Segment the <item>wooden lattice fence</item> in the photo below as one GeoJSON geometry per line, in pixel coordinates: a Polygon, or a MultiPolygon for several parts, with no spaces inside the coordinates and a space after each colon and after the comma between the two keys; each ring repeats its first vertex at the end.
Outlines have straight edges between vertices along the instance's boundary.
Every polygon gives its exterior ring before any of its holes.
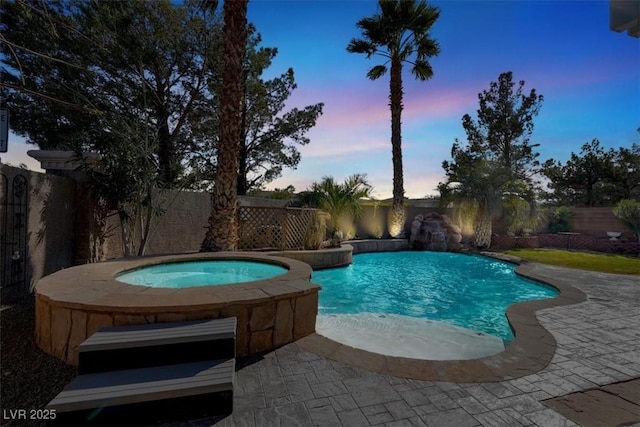
{"type": "Polygon", "coordinates": [[[314,223],[323,217],[323,212],[315,209],[303,208],[285,208],[242,206],[239,209],[239,226],[240,240],[239,249],[245,250],[271,248],[283,250],[288,249],[302,249],[305,245],[305,237],[314,223]]]}

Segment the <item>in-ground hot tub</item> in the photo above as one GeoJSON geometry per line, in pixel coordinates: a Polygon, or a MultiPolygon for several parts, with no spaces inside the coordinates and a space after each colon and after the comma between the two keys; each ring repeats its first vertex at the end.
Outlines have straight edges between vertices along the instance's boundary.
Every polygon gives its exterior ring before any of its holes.
{"type": "Polygon", "coordinates": [[[238,317],[237,342],[237,355],[245,355],[269,351],[313,333],[315,328],[320,286],[310,283],[312,268],[303,262],[281,257],[252,253],[217,252],[137,258],[82,265],[62,270],[40,279],[36,287],[36,341],[43,350],[71,364],[77,364],[78,344],[102,327],[228,317],[238,317]],[[193,262],[195,261],[240,261],[246,265],[259,263],[282,268],[270,269],[274,272],[267,278],[230,284],[207,285],[204,280],[184,288],[160,287],[128,284],[117,279],[123,274],[155,265],[193,262]]]}

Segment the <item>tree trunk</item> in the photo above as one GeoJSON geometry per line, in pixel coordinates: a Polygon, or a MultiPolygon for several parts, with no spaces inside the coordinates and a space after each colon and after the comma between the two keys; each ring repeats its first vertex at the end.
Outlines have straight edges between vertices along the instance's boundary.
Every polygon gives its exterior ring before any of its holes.
{"type": "Polygon", "coordinates": [[[237,184],[237,194],[240,195],[245,196],[248,190],[247,169],[247,131],[246,127],[247,111],[247,90],[248,70],[244,69],[242,74],[243,78],[243,93],[242,106],[241,123],[239,137],[239,162],[237,184]]]}
{"type": "MultiPolygon", "coordinates": [[[[169,128],[169,113],[165,105],[157,99],[156,104],[157,133],[158,139],[158,160],[160,172],[160,181],[166,186],[173,186],[177,180],[178,171],[176,151],[172,140],[169,128]]],[[[163,95],[162,91],[155,95],[162,99],[163,95]]]]}
{"type": "MultiPolygon", "coordinates": [[[[150,233],[151,227],[151,223],[153,219],[154,208],[153,189],[150,185],[147,188],[147,203],[145,207],[144,203],[141,208],[139,213],[140,219],[140,244],[138,248],[138,256],[142,256],[145,255],[146,247],[150,233]]],[[[154,202],[157,204],[160,202],[154,202]]]]}
{"type": "Polygon", "coordinates": [[[402,151],[401,144],[401,126],[402,98],[403,94],[402,87],[402,65],[400,59],[394,55],[391,62],[390,93],[391,125],[391,137],[393,169],[393,199],[389,231],[392,237],[397,237],[403,231],[404,225],[404,199],[403,176],[402,151]]]}
{"type": "Polygon", "coordinates": [[[224,48],[224,61],[221,94],[221,136],[217,159],[217,169],[213,193],[212,206],[212,212],[209,218],[209,227],[201,247],[201,251],[237,251],[238,239],[237,203],[238,149],[241,127],[243,96],[243,61],[247,39],[247,8],[248,0],[235,0],[223,2],[224,22],[223,38],[224,48]]]}
{"type": "Polygon", "coordinates": [[[247,154],[246,141],[241,138],[239,142],[239,162],[237,182],[237,194],[242,196],[246,195],[248,190],[247,173],[247,154]]]}
{"type": "Polygon", "coordinates": [[[491,210],[484,206],[481,207],[480,215],[474,226],[475,242],[475,247],[483,249],[487,249],[490,247],[492,234],[492,217],[491,210]]]}
{"type": "Polygon", "coordinates": [[[118,207],[118,213],[120,222],[122,237],[122,246],[124,257],[131,257],[131,235],[130,218],[123,204],[118,207]]]}

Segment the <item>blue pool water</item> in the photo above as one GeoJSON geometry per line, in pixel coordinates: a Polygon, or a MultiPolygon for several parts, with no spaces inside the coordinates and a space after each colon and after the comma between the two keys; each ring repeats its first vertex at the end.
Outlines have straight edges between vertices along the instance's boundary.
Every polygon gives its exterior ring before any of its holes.
{"type": "Polygon", "coordinates": [[[265,263],[246,261],[224,260],[209,260],[205,261],[194,261],[167,263],[146,267],[116,276],[116,280],[133,285],[141,285],[159,288],[181,288],[198,286],[219,285],[247,282],[271,278],[286,273],[287,269],[281,266],[265,263]]]}
{"type": "Polygon", "coordinates": [[[312,281],[323,286],[319,296],[319,315],[367,313],[402,315],[439,321],[500,337],[506,344],[514,338],[505,315],[508,306],[516,302],[555,297],[559,292],[550,287],[517,276],[514,271],[514,265],[480,256],[435,252],[411,252],[358,253],[350,266],[313,272],[312,281]]]}

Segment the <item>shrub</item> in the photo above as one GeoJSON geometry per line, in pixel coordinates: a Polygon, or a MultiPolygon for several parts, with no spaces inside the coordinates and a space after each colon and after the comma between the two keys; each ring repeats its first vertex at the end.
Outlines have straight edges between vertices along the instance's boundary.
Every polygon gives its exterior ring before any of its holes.
{"type": "Polygon", "coordinates": [[[304,249],[311,250],[316,250],[320,248],[324,240],[326,233],[326,225],[324,217],[320,214],[316,214],[313,219],[306,232],[304,236],[304,249]]]}
{"type": "Polygon", "coordinates": [[[550,231],[554,233],[563,232],[567,232],[571,231],[570,219],[575,215],[573,211],[566,207],[559,207],[553,211],[552,219],[549,225],[550,231]]]}
{"type": "Polygon", "coordinates": [[[624,199],[617,203],[613,210],[614,215],[618,217],[631,231],[635,233],[639,243],[640,241],[640,201],[631,199],[624,199]]]}

